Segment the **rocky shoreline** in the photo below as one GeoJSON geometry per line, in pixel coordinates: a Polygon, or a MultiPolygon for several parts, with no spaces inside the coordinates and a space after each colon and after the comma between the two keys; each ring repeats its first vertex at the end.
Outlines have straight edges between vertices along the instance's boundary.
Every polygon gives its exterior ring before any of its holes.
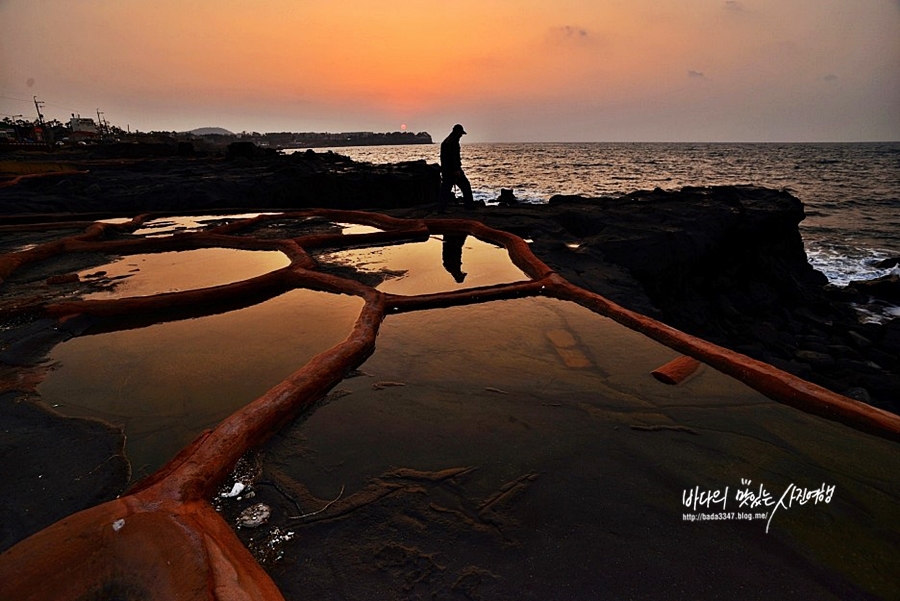
{"type": "MultiPolygon", "coordinates": [[[[804,217],[802,202],[788,193],[749,186],[637,191],[619,198],[552,197],[547,205],[488,206],[468,213],[453,207],[450,211],[531,240],[535,254],[573,283],[675,327],[760,360],[838,392],[893,412],[900,412],[900,319],[883,324],[861,323],[853,304],[865,303],[871,296],[894,299],[900,286],[896,277],[835,289],[807,262],[798,226],[804,217]]],[[[437,167],[421,161],[395,165],[360,164],[332,152],[283,155],[246,144],[234,144],[225,155],[200,156],[175,149],[130,149],[130,156],[100,148],[89,154],[46,155],[39,160],[56,163],[63,173],[25,179],[0,188],[0,224],[135,214],[152,211],[193,213],[225,209],[272,210],[316,207],[376,210],[395,216],[420,217],[433,213],[439,179],[437,167]]],[[[22,154],[8,159],[35,162],[35,154],[22,154]]]]}

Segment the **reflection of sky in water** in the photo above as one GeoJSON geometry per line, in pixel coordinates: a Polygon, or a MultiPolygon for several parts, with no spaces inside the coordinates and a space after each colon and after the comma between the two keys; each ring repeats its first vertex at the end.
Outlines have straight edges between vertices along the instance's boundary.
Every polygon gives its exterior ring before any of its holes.
{"type": "Polygon", "coordinates": [[[104,278],[119,278],[114,289],[85,295],[86,299],[102,299],[152,295],[160,293],[197,289],[236,282],[258,276],[286,266],[290,263],[287,256],[277,251],[253,251],[219,248],[210,248],[185,251],[129,255],[111,263],[81,271],[78,276],[83,279],[92,279],[86,276],[105,270],[104,278]]]}
{"type": "Polygon", "coordinates": [[[389,269],[392,275],[377,287],[383,292],[406,295],[425,294],[528,280],[527,276],[512,263],[506,250],[469,236],[455,238],[456,246],[449,237],[434,236],[425,242],[359,249],[354,249],[322,254],[317,258],[324,263],[349,264],[364,272],[373,273],[389,269]]]}
{"type": "Polygon", "coordinates": [[[337,223],[336,225],[340,226],[343,234],[348,235],[380,232],[384,230],[371,226],[359,224],[337,223]]]}
{"type": "MultiPolygon", "coordinates": [[[[134,235],[149,237],[170,236],[176,233],[193,232],[202,230],[209,226],[210,222],[214,223],[254,218],[260,215],[277,215],[281,213],[247,213],[245,214],[221,215],[187,216],[168,217],[150,220],[144,223],[142,227],[134,231],[134,235]]],[[[111,224],[114,221],[108,220],[111,224]]]]}
{"type": "Polygon", "coordinates": [[[57,366],[38,388],[45,402],[63,413],[98,417],[125,426],[127,449],[136,477],[163,464],[202,431],[266,392],[315,356],[347,338],[363,305],[361,298],[298,289],[249,308],[218,315],[154,325],[149,327],[76,338],[55,347],[49,358],[57,366]]]}

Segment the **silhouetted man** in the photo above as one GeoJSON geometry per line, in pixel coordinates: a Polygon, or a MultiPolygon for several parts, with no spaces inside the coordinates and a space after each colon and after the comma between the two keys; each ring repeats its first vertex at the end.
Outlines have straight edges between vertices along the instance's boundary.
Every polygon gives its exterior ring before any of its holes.
{"type": "Polygon", "coordinates": [[[467,135],[462,125],[456,124],[441,145],[441,173],[442,179],[439,197],[439,211],[444,212],[453,193],[452,189],[455,184],[463,192],[464,206],[468,210],[474,207],[474,201],[471,186],[462,169],[460,151],[460,143],[461,135],[467,135]]]}

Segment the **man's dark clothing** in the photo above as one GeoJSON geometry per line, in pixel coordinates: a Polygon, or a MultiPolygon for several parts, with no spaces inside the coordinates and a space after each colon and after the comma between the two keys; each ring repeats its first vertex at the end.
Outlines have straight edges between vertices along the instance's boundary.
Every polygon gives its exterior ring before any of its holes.
{"type": "Polygon", "coordinates": [[[468,209],[474,206],[473,196],[470,183],[463,172],[461,166],[460,145],[461,131],[455,130],[441,143],[441,173],[442,179],[439,197],[439,210],[443,211],[453,196],[452,188],[456,184],[463,193],[464,205],[468,209]]]}

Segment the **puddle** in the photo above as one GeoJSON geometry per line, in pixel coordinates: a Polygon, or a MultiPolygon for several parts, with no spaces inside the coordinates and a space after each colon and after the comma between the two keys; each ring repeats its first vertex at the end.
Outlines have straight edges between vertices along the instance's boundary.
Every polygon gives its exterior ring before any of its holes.
{"type": "Polygon", "coordinates": [[[76,338],[56,346],[48,358],[57,366],[38,388],[45,402],[64,414],[93,416],[124,426],[127,438],[126,448],[136,479],[156,469],[194,439],[202,431],[258,397],[309,361],[314,356],[347,338],[364,303],[356,297],[303,290],[296,290],[255,306],[230,313],[156,325],[144,328],[76,338]]]}
{"type": "Polygon", "coordinates": [[[348,235],[372,233],[385,231],[377,227],[359,224],[337,223],[340,228],[343,235],[348,235]]]}
{"type": "Polygon", "coordinates": [[[242,219],[248,219],[263,215],[277,215],[281,213],[253,213],[225,215],[184,216],[160,218],[147,221],[142,227],[134,231],[134,235],[149,237],[156,237],[169,236],[179,233],[195,232],[203,230],[211,226],[242,219]]]}
{"type": "Polygon", "coordinates": [[[323,253],[317,257],[322,263],[353,267],[364,274],[383,274],[388,277],[376,287],[383,292],[405,295],[425,294],[529,280],[527,276],[512,263],[505,248],[495,246],[472,237],[473,236],[434,236],[423,242],[323,253]]]}
{"type": "Polygon", "coordinates": [[[112,289],[86,294],[84,299],[108,299],[141,296],[203,288],[241,281],[279,269],[290,264],[288,257],[279,251],[254,251],[220,248],[210,248],[185,251],[129,255],[107,264],[80,271],[78,275],[82,280],[113,284],[112,289]]]}

